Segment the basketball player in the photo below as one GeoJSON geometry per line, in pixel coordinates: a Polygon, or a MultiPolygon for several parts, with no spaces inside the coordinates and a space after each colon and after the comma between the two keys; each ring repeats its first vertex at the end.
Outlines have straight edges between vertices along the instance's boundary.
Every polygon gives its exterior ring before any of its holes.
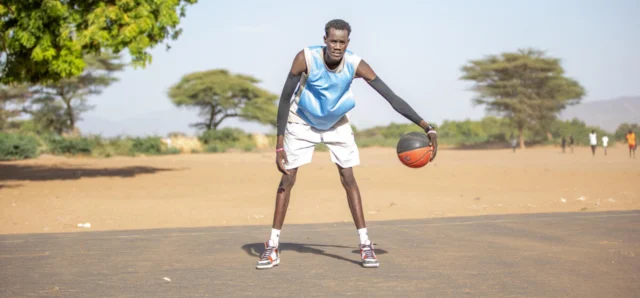
{"type": "Polygon", "coordinates": [[[402,99],[392,91],[364,60],[347,49],[350,39],[351,27],[346,21],[335,19],[325,25],[324,45],[304,48],[295,57],[281,94],[277,116],[277,131],[276,162],[278,170],[283,174],[277,190],[271,237],[265,244],[265,249],[256,265],[257,269],[267,269],[279,264],[280,260],[278,247],[281,229],[285,218],[291,191],[295,183],[298,168],[310,162],[316,144],[323,143],[329,148],[332,160],[336,165],[343,186],[346,192],[348,203],[360,240],[360,249],[363,267],[378,267],[379,263],[374,252],[374,247],[368,237],[359,190],[352,168],[360,163],[359,154],[347,113],[355,107],[355,100],[351,91],[351,85],[354,78],[362,78],[375,90],[390,103],[395,110],[409,120],[418,125],[426,132],[434,148],[431,160],[435,158],[437,151],[437,141],[435,129],[425,121],[402,99]]]}

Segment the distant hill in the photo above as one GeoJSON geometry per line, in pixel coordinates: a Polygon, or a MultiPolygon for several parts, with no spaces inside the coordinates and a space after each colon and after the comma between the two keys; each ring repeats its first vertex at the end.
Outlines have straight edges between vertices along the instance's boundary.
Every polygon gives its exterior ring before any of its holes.
{"type": "Polygon", "coordinates": [[[614,132],[619,125],[625,122],[640,123],[640,96],[638,97],[624,97],[607,100],[584,102],[578,105],[569,107],[560,114],[560,119],[565,120],[569,120],[573,118],[577,118],[583,121],[588,125],[598,126],[607,131],[614,132]]]}

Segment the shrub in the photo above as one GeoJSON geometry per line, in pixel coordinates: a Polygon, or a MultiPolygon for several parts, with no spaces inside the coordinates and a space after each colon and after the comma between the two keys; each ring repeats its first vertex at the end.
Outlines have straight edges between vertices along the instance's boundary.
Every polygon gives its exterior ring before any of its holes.
{"type": "Polygon", "coordinates": [[[138,137],[132,139],[130,150],[130,154],[134,155],[139,153],[144,154],[154,155],[163,153],[163,147],[162,142],[160,137],[146,137],[144,138],[138,137]]]}
{"type": "Polygon", "coordinates": [[[64,138],[66,137],[59,136],[53,135],[55,136],[46,136],[43,138],[48,148],[48,152],[53,154],[64,155],[71,154],[69,155],[87,154],[87,155],[91,154],[95,145],[94,140],[88,138],[78,137],[64,138]]]}
{"type": "Polygon", "coordinates": [[[39,153],[38,150],[39,144],[38,140],[34,137],[26,135],[1,133],[0,131],[0,160],[16,160],[32,158],[37,157],[39,153]]]}
{"type": "Polygon", "coordinates": [[[249,134],[238,128],[225,128],[218,130],[209,130],[204,132],[199,138],[201,142],[205,145],[205,151],[214,153],[221,152],[226,152],[228,149],[233,148],[240,149],[246,151],[253,151],[256,147],[256,145],[250,134],[249,134]]]}

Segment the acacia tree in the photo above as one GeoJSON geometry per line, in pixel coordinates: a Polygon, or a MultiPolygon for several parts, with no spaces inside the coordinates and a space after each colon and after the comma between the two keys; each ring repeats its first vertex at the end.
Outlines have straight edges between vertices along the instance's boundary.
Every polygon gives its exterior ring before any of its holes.
{"type": "Polygon", "coordinates": [[[498,56],[494,55],[478,60],[473,60],[461,68],[464,73],[461,79],[475,82],[472,89],[477,95],[473,100],[474,105],[485,105],[486,111],[509,119],[514,127],[518,131],[520,147],[524,148],[523,130],[528,129],[539,130],[549,126],[557,117],[558,113],[569,105],[578,104],[585,94],[584,88],[576,81],[565,76],[559,59],[546,56],[544,52],[533,49],[527,49],[512,53],[503,53],[498,56]]]}
{"type": "Polygon", "coordinates": [[[22,112],[22,107],[29,97],[30,93],[29,86],[25,85],[16,85],[14,86],[0,86],[0,130],[3,130],[8,122],[13,118],[20,116],[22,112]]]}
{"type": "Polygon", "coordinates": [[[185,16],[186,5],[197,3],[197,0],[113,0],[109,1],[57,0],[0,0],[0,82],[6,84],[15,82],[48,83],[80,75],[86,66],[84,55],[99,55],[106,51],[116,54],[127,48],[134,66],[146,66],[152,58],[147,50],[169,39],[176,40],[182,31],[178,26],[181,18],[185,16]]]}
{"type": "Polygon", "coordinates": [[[191,124],[192,127],[208,130],[216,130],[225,119],[235,117],[275,126],[277,110],[275,103],[277,96],[257,86],[260,81],[253,77],[239,74],[232,74],[222,69],[216,69],[207,71],[190,73],[182,77],[180,81],[169,89],[168,95],[177,107],[189,107],[198,109],[203,121],[191,124]]]}
{"type": "Polygon", "coordinates": [[[93,108],[87,104],[88,96],[99,94],[107,87],[118,79],[113,76],[113,72],[122,70],[126,65],[120,62],[118,56],[105,53],[99,56],[86,56],[83,61],[87,66],[81,75],[69,78],[62,79],[54,83],[37,86],[27,106],[25,106],[24,111],[31,114],[35,122],[37,122],[45,128],[49,128],[59,133],[66,131],[75,132],[76,126],[81,114],[93,108]]]}

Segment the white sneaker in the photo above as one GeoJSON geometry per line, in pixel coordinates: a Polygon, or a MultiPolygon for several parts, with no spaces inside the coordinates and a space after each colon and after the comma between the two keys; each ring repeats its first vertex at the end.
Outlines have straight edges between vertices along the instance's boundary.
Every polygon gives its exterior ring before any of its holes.
{"type": "Polygon", "coordinates": [[[256,267],[258,269],[268,269],[272,268],[280,263],[279,251],[273,240],[268,240],[270,241],[265,242],[265,250],[261,256],[259,261],[257,262],[256,267]]]}

